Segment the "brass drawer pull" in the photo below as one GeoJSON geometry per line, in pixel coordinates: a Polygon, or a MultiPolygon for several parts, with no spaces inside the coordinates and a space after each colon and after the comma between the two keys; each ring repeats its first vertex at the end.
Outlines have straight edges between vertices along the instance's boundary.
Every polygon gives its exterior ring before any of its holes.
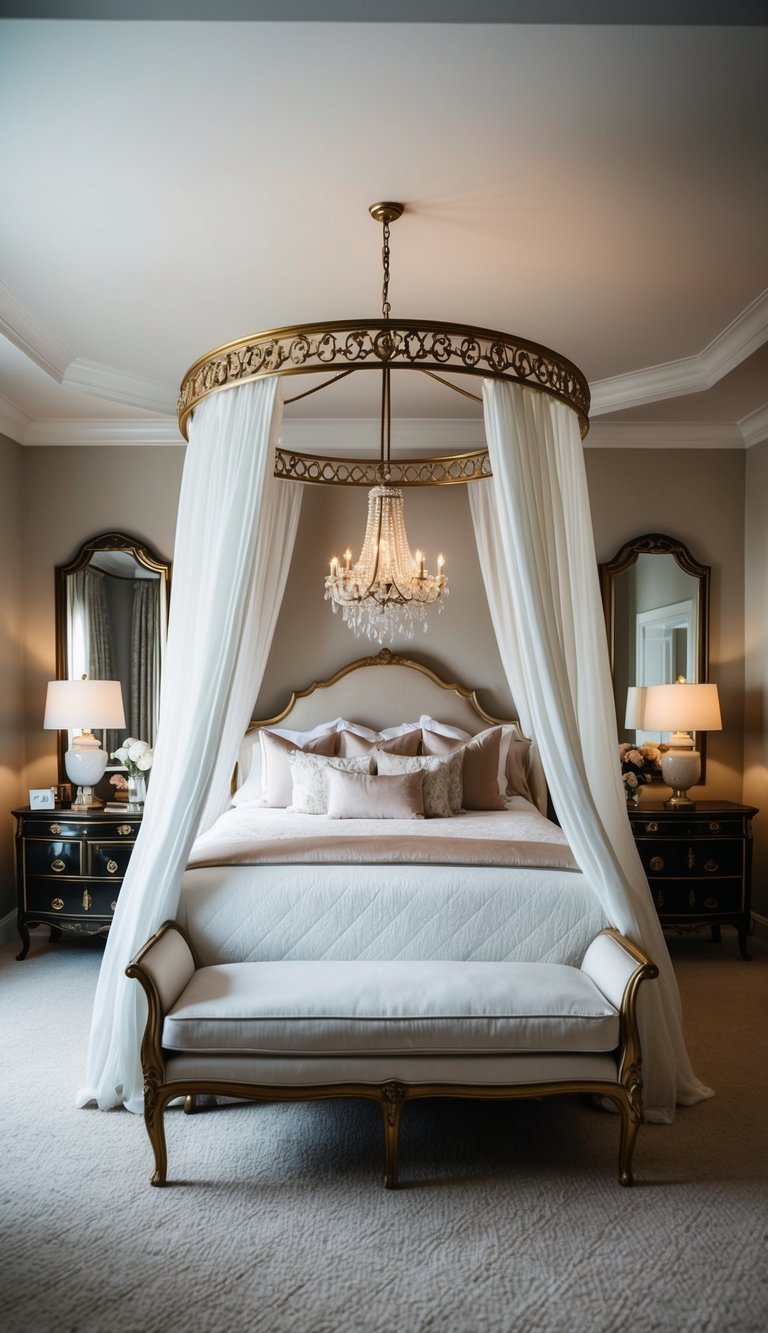
{"type": "Polygon", "coordinates": [[[49,826],[49,830],[52,834],[57,835],[61,833],[62,829],[61,825],[57,823],[54,823],[49,826]]]}
{"type": "Polygon", "coordinates": [[[88,890],[84,889],[82,897],[82,905],[84,910],[88,911],[92,905],[92,898],[88,890]]]}
{"type": "Polygon", "coordinates": [[[707,909],[712,910],[717,908],[718,904],[718,900],[713,897],[708,897],[705,901],[704,905],[707,909]]]}
{"type": "Polygon", "coordinates": [[[117,904],[116,900],[115,900],[111,902],[110,907],[113,914],[116,909],[117,904]]]}
{"type": "Polygon", "coordinates": [[[696,904],[696,899],[695,890],[691,889],[688,895],[688,902],[691,907],[694,907],[696,904]]]}
{"type": "Polygon", "coordinates": [[[122,824],[118,826],[116,830],[119,835],[124,836],[131,834],[133,830],[131,824],[122,824]]]}
{"type": "Polygon", "coordinates": [[[665,866],[665,862],[663,858],[659,856],[655,856],[649,861],[650,869],[656,872],[663,870],[665,866]]]}
{"type": "Polygon", "coordinates": [[[106,867],[108,873],[114,875],[119,868],[119,863],[113,860],[108,860],[106,867]]]}
{"type": "Polygon", "coordinates": [[[721,825],[719,821],[714,821],[709,823],[708,827],[711,832],[715,833],[721,831],[721,825]]]}
{"type": "Polygon", "coordinates": [[[66,863],[62,860],[57,858],[52,862],[51,867],[54,872],[58,874],[66,870],[66,863]]]}
{"type": "Polygon", "coordinates": [[[645,833],[655,833],[659,831],[659,824],[655,821],[650,821],[645,826],[645,833]]]}
{"type": "Polygon", "coordinates": [[[695,869],[696,862],[695,859],[695,854],[692,848],[690,846],[687,854],[687,865],[689,870],[695,869]]]}
{"type": "Polygon", "coordinates": [[[56,897],[51,902],[51,906],[54,911],[61,911],[64,906],[64,901],[60,898],[56,897]]]}
{"type": "Polygon", "coordinates": [[[706,872],[713,873],[720,869],[719,868],[719,864],[711,858],[705,863],[704,868],[706,872]]]}
{"type": "Polygon", "coordinates": [[[664,904],[664,898],[663,894],[660,890],[656,896],[656,905],[658,909],[663,908],[664,904]]]}

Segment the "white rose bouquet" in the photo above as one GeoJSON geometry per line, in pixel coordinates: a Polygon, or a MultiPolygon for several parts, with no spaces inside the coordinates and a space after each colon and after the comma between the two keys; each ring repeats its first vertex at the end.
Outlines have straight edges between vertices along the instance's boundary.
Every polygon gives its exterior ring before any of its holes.
{"type": "Polygon", "coordinates": [[[111,756],[126,768],[129,775],[133,777],[145,776],[152,766],[154,754],[152,748],[144,741],[134,738],[126,738],[123,743],[111,756]]]}

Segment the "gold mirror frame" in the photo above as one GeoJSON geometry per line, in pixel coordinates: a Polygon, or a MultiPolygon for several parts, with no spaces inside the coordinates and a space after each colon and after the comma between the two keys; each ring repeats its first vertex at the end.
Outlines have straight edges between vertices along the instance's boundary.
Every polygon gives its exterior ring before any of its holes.
{"type": "MultiPolygon", "coordinates": [[[[60,680],[69,679],[69,648],[67,630],[67,578],[89,565],[93,556],[100,552],[118,552],[132,556],[140,566],[160,575],[164,585],[164,628],[167,633],[168,613],[170,590],[171,563],[157,554],[149,544],[136,537],[120,532],[104,532],[96,535],[84,541],[70,562],[55,566],[55,600],[56,678],[60,680]]],[[[58,756],[59,782],[67,781],[64,757],[68,743],[67,733],[61,730],[58,734],[58,756]]]]}
{"type": "MultiPolygon", "coordinates": [[[[641,555],[672,555],[679,569],[697,581],[697,611],[696,640],[694,648],[695,676],[697,683],[708,682],[709,656],[709,607],[710,567],[697,561],[682,540],[660,533],[648,533],[626,542],[611,560],[599,566],[601,584],[619,733],[624,733],[624,706],[616,696],[616,576],[626,572],[635,566],[641,555]]],[[[694,740],[701,754],[702,780],[706,777],[706,733],[698,733],[694,740]]]]}

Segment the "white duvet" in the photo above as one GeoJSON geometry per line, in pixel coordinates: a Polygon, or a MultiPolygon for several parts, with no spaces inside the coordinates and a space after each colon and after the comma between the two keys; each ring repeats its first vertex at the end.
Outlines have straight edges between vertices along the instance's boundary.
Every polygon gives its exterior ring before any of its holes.
{"type": "Polygon", "coordinates": [[[383,821],[334,821],[256,806],[233,808],[196,842],[183,884],[179,913],[201,963],[290,959],[393,959],[532,960],[579,963],[591,939],[607,922],[591,889],[572,864],[563,833],[521,798],[511,798],[508,811],[464,814],[449,820],[383,821]],[[325,837],[328,823],[335,847],[296,860],[292,846],[305,828],[315,840],[325,837]],[[525,845],[524,859],[506,865],[502,845],[525,845]],[[377,861],[367,861],[359,854],[375,837],[378,841],[377,861]],[[259,860],[252,849],[256,829],[267,856],[259,860]],[[223,840],[230,862],[213,863],[223,840]],[[485,864],[476,859],[477,843],[485,844],[485,864]],[[474,860],[461,862],[471,843],[474,860]],[[410,839],[407,850],[399,839],[410,839]]]}

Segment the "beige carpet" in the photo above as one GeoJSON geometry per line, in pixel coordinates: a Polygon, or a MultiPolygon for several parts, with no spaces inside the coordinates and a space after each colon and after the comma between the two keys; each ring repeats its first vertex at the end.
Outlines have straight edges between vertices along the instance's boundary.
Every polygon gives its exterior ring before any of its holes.
{"type": "Polygon", "coordinates": [[[400,1192],[381,1189],[382,1147],[378,1108],[360,1102],[227,1107],[191,1118],[168,1113],[171,1189],[150,1188],[151,1156],[141,1117],[73,1108],[72,1095],[83,1080],[87,1034],[100,951],[91,941],[50,946],[38,931],[28,960],[17,964],[9,947],[0,952],[1,1187],[0,1320],[8,1333],[241,1330],[284,1333],[552,1331],[602,1333],[628,1329],[755,1333],[768,1329],[768,1158],[766,1098],[768,1091],[768,955],[742,963],[731,931],[718,946],[701,937],[670,942],[684,1000],[689,1045],[698,1075],[717,1089],[716,1099],[679,1112],[673,1127],[643,1127],[635,1158],[637,1187],[626,1191],[616,1183],[617,1120],[574,1099],[500,1105],[445,1101],[406,1108],[400,1192]]]}

